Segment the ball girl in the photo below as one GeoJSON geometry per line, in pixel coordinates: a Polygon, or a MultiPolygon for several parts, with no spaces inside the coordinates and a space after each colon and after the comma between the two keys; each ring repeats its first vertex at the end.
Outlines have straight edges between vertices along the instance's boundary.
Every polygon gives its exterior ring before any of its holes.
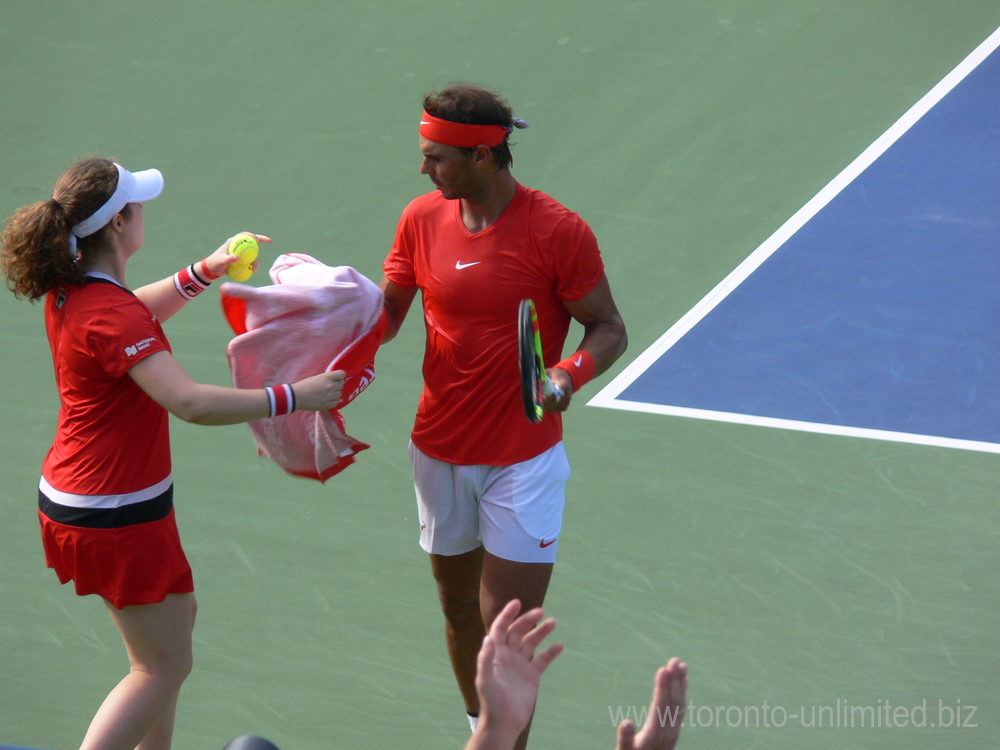
{"type": "Polygon", "coordinates": [[[38,512],[46,561],[63,584],[73,579],[78,595],[101,595],[125,643],[131,670],[102,702],[82,742],[81,750],[164,750],[170,747],[178,692],[192,665],[192,634],[196,609],[191,570],[179,541],[174,512],[167,412],[187,421],[207,425],[231,424],[282,415],[295,409],[318,410],[335,408],[345,379],[343,371],[325,372],[294,383],[250,391],[193,382],[175,358],[160,325],[201,292],[239,258],[227,252],[228,241],[207,257],[164,279],[132,290],[126,283],[126,263],[143,246],[143,203],[159,196],[164,177],[155,168],[132,173],[108,159],[87,159],[71,166],[58,178],[51,199],[18,209],[7,221],[0,239],[0,263],[11,291],[32,301],[44,297],[44,317],[60,402],[56,437],[43,462],[38,495],[38,512]]]}

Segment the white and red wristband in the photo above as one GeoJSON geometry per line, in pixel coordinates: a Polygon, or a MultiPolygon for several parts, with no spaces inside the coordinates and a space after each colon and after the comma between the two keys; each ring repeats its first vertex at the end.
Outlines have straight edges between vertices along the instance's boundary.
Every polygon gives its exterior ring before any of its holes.
{"type": "Polygon", "coordinates": [[[555,364],[554,367],[564,370],[570,376],[573,386],[573,392],[575,393],[594,377],[595,371],[595,364],[592,356],[587,351],[579,350],[569,357],[555,364]]]}
{"type": "Polygon", "coordinates": [[[268,397],[270,410],[269,417],[283,416],[294,411],[296,407],[296,403],[294,391],[291,384],[285,384],[278,386],[270,386],[264,387],[268,397]]]}
{"type": "Polygon", "coordinates": [[[209,272],[206,258],[198,263],[190,265],[174,274],[173,278],[175,286],[179,293],[187,300],[193,299],[202,292],[215,280],[220,277],[209,272]]]}

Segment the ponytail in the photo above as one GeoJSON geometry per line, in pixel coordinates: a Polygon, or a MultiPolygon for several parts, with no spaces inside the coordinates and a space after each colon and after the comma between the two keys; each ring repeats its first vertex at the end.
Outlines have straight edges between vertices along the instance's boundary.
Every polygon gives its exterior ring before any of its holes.
{"type": "MultiPolygon", "coordinates": [[[[39,299],[59,283],[80,284],[83,278],[76,253],[70,243],[70,228],[95,212],[112,195],[117,183],[117,169],[109,159],[89,159],[71,166],[57,181],[53,198],[21,208],[8,219],[0,238],[0,268],[6,277],[7,286],[18,298],[39,299]]],[[[80,253],[98,251],[102,231],[80,241],[80,253]]]]}
{"type": "Polygon", "coordinates": [[[55,199],[24,207],[13,214],[8,220],[0,240],[2,269],[7,278],[7,286],[19,298],[26,297],[34,302],[57,285],[60,279],[68,283],[80,283],[81,276],[77,263],[70,250],[69,239],[70,226],[65,212],[55,199]]]}

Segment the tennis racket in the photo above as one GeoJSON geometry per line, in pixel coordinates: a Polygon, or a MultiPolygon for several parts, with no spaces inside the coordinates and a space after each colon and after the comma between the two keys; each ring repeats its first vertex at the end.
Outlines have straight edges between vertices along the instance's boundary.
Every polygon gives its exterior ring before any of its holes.
{"type": "Polygon", "coordinates": [[[531,299],[522,299],[519,306],[518,322],[519,364],[522,399],[526,417],[531,423],[540,423],[544,416],[543,402],[547,396],[554,395],[558,401],[564,396],[563,390],[546,378],[537,314],[534,303],[531,299]]]}

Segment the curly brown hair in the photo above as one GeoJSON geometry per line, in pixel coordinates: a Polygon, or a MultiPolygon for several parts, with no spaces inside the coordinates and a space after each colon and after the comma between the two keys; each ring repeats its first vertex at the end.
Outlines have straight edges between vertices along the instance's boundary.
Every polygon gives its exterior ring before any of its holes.
{"type": "MultiPolygon", "coordinates": [[[[57,180],[51,199],[20,208],[9,217],[0,238],[0,267],[6,277],[7,286],[18,297],[35,301],[57,285],[60,280],[67,283],[82,283],[82,274],[79,263],[70,250],[69,237],[71,227],[90,217],[111,197],[117,186],[118,172],[113,161],[101,158],[90,158],[72,165],[57,180]]],[[[93,251],[100,246],[104,228],[89,236],[78,240],[78,250],[81,256],[93,251]]]]}
{"type": "MultiPolygon", "coordinates": [[[[451,83],[441,91],[425,95],[423,105],[426,112],[435,117],[457,123],[483,125],[499,125],[509,129],[513,126],[513,114],[510,105],[498,93],[467,83],[451,83]]],[[[499,144],[491,148],[494,158],[494,165],[498,169],[510,168],[513,161],[507,137],[499,144]]],[[[459,148],[470,155],[474,149],[459,148]]]]}

